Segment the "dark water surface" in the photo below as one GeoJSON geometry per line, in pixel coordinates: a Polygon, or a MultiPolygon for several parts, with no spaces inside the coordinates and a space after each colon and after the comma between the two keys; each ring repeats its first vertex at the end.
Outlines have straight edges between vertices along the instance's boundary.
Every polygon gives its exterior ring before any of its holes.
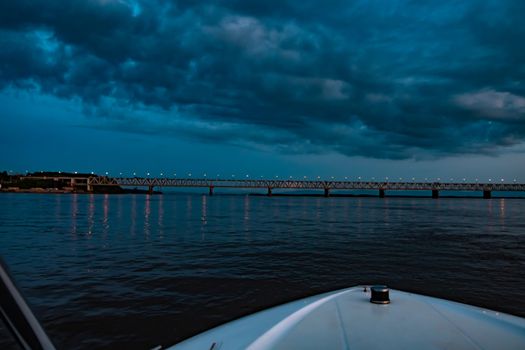
{"type": "MultiPolygon", "coordinates": [[[[197,194],[133,195],[68,195],[0,194],[0,253],[8,263],[20,286],[57,346],[66,349],[120,348],[147,349],[160,344],[169,345],[216,325],[269,306],[317,293],[359,284],[384,283],[394,288],[445,298],[525,316],[525,199],[510,199],[348,198],[258,197],[238,195],[209,197],[197,194]]],[[[0,332],[0,349],[11,348],[4,328],[0,332]]]]}

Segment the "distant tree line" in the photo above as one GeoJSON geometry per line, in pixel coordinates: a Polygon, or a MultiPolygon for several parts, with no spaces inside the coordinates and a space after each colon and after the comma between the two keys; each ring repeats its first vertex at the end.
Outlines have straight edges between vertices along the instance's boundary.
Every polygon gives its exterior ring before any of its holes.
{"type": "MultiPolygon", "coordinates": [[[[36,188],[49,189],[56,189],[61,190],[65,188],[71,187],[70,178],[85,178],[99,175],[88,173],[81,173],[59,172],[47,171],[27,173],[26,175],[11,175],[6,171],[2,171],[0,174],[0,187],[16,187],[22,190],[27,190],[36,188]],[[46,177],[46,179],[42,179],[42,177],[46,177]],[[60,179],[64,177],[67,179],[60,179]]],[[[93,186],[93,193],[107,193],[111,194],[130,193],[145,193],[145,190],[131,189],[124,189],[119,186],[93,186]]],[[[82,192],[86,189],[77,186],[73,191],[78,191],[82,192]]]]}

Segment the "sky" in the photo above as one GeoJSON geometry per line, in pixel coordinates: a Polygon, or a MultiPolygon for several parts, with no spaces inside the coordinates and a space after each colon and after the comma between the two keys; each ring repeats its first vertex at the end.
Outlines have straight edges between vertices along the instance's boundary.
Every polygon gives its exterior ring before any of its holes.
{"type": "Polygon", "coordinates": [[[457,1],[413,0],[300,0],[220,0],[216,1],[120,0],[19,0],[0,2],[0,169],[16,172],[48,170],[95,172],[101,174],[184,176],[257,177],[396,179],[486,180],[525,181],[525,26],[523,22],[525,0],[467,0],[457,1]]]}

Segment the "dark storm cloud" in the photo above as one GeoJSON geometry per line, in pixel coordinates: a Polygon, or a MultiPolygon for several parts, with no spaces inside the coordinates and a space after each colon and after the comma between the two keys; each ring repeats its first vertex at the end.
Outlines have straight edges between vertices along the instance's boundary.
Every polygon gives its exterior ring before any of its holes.
{"type": "Polygon", "coordinates": [[[34,89],[66,99],[78,99],[84,104],[86,112],[101,117],[93,119],[94,124],[128,131],[183,136],[213,142],[230,142],[290,152],[338,152],[344,154],[396,159],[400,158],[470,153],[491,153],[525,141],[525,27],[521,23],[525,5],[524,1],[465,1],[461,2],[423,1],[233,1],[198,2],[194,1],[27,1],[0,2],[0,88],[34,89]]]}

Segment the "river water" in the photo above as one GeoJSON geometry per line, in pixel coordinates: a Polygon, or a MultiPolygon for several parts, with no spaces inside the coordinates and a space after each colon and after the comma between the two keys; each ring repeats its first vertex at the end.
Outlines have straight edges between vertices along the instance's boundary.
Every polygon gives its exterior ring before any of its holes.
{"type": "MultiPolygon", "coordinates": [[[[57,347],[67,349],[118,348],[148,349],[158,345],[170,345],[211,327],[264,308],[313,294],[360,284],[382,283],[395,288],[449,299],[525,316],[523,289],[525,281],[525,199],[496,198],[488,200],[473,198],[341,198],[273,197],[238,195],[171,194],[160,195],[80,195],[0,194],[0,253],[8,264],[19,285],[57,347]]],[[[0,349],[14,348],[5,329],[0,326],[0,349]]]]}

